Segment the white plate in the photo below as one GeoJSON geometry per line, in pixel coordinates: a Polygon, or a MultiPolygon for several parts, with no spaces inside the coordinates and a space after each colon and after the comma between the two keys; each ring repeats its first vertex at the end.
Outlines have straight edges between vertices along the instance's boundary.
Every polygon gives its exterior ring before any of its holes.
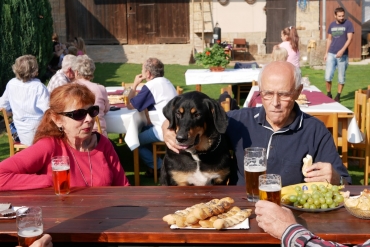
{"type": "MultiPolygon", "coordinates": [[[[224,228],[221,230],[226,229],[230,230],[245,229],[249,229],[249,218],[246,218],[244,221],[238,224],[228,228],[224,228]]],[[[197,228],[189,227],[179,227],[176,225],[171,225],[170,228],[173,229],[183,229],[200,230],[215,230],[215,228],[205,228],[201,227],[197,228]]]]}
{"type": "MultiPolygon", "coordinates": [[[[14,214],[13,216],[1,217],[0,218],[1,219],[15,219],[16,217],[14,214]]],[[[14,212],[20,208],[25,206],[16,206],[18,207],[13,207],[11,208],[14,212]]]]}

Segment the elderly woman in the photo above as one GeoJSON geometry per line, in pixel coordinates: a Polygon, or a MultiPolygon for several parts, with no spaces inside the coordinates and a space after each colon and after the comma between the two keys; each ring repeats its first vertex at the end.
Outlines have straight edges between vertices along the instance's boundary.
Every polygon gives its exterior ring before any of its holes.
{"type": "MultiPolygon", "coordinates": [[[[99,114],[98,114],[100,121],[102,132],[103,135],[107,136],[106,127],[106,122],[104,118],[105,114],[109,111],[110,107],[108,96],[107,92],[104,86],[98,84],[90,81],[94,78],[95,65],[92,59],[85,55],[77,56],[76,60],[72,66],[72,70],[74,71],[76,80],[75,82],[84,85],[90,89],[95,95],[95,105],[99,105],[99,114]]],[[[95,132],[97,130],[97,126],[95,124],[94,128],[95,132]]]]}
{"type": "Polygon", "coordinates": [[[50,102],[50,107],[46,112],[37,130],[33,145],[0,163],[0,190],[22,190],[49,187],[53,185],[52,178],[51,159],[55,156],[68,156],[70,160],[70,169],[71,187],[82,186],[125,186],[129,185],[123,169],[110,141],[105,136],[93,131],[94,117],[98,115],[99,107],[94,104],[95,100],[95,96],[86,86],[73,83],[61,86],[57,88],[51,93],[50,102]]]}
{"type": "Polygon", "coordinates": [[[49,105],[49,93],[46,87],[41,82],[39,79],[35,78],[38,74],[38,65],[35,57],[31,55],[25,55],[16,59],[15,63],[12,68],[16,78],[11,79],[8,83],[2,97],[0,99],[0,108],[4,108],[8,111],[12,111],[14,124],[17,130],[21,143],[22,143],[28,146],[32,145],[32,144],[36,130],[43,116],[49,105]]]}

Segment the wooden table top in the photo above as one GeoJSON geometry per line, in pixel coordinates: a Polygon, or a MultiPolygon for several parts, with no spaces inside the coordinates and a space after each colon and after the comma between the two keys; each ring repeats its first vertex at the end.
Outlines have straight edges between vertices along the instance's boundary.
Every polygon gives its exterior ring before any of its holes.
{"type": "MultiPolygon", "coordinates": [[[[41,206],[43,211],[44,232],[51,234],[54,242],[84,242],[89,243],[98,242],[102,243],[161,244],[183,245],[206,244],[280,244],[279,240],[272,237],[259,228],[255,219],[254,204],[245,200],[245,186],[216,186],[194,187],[134,186],[132,187],[111,187],[73,188],[71,194],[67,196],[56,196],[51,188],[26,191],[12,191],[0,193],[0,202],[10,202],[14,206],[41,206]],[[235,201],[234,205],[244,208],[250,208],[254,210],[250,220],[250,230],[245,230],[171,230],[166,222],[162,221],[162,217],[166,215],[201,202],[206,202],[214,198],[220,199],[227,196],[232,197],[235,201]]],[[[361,243],[370,238],[370,220],[359,219],[349,214],[344,207],[333,211],[318,213],[307,213],[293,210],[297,221],[322,238],[347,244],[354,244],[361,243]]],[[[0,242],[17,242],[15,222],[14,220],[0,220],[0,242]]],[[[354,195],[358,195],[365,187],[361,186],[347,186],[345,190],[349,190],[354,195]]]]}

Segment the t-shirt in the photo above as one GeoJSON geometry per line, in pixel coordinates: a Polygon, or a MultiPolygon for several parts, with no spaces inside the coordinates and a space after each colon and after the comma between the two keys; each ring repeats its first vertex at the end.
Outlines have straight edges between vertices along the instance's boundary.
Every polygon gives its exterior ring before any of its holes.
{"type": "Polygon", "coordinates": [[[289,41],[285,41],[280,44],[279,43],[279,47],[285,48],[287,50],[288,54],[287,62],[289,62],[293,64],[294,66],[299,67],[300,67],[299,61],[300,59],[300,54],[298,49],[296,53],[293,49],[289,41]]]}
{"type": "MultiPolygon", "coordinates": [[[[344,22],[339,24],[335,21],[331,23],[328,29],[328,34],[332,34],[332,40],[331,44],[329,48],[329,53],[331,53],[335,54],[341,49],[342,49],[347,40],[347,34],[350,33],[354,33],[354,28],[352,24],[349,20],[345,20],[344,22]]],[[[348,55],[348,47],[343,54],[344,55],[348,55]]]]}
{"type": "Polygon", "coordinates": [[[171,82],[167,79],[163,77],[158,77],[149,81],[144,85],[139,93],[130,101],[134,108],[141,112],[146,109],[148,109],[149,118],[154,127],[154,133],[159,140],[163,141],[163,135],[161,126],[166,119],[163,114],[163,109],[166,104],[173,98],[177,95],[176,90],[171,82]]]}

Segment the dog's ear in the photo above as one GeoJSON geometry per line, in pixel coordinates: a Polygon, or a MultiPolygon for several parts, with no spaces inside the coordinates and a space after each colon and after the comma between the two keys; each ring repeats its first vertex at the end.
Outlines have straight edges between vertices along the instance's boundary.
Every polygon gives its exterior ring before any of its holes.
{"type": "Polygon", "coordinates": [[[174,109],[176,104],[181,98],[181,96],[176,96],[166,104],[166,105],[163,109],[163,113],[165,117],[169,120],[169,129],[176,129],[175,113],[175,109],[174,109]]]}
{"type": "Polygon", "coordinates": [[[224,110],[222,109],[220,104],[216,101],[213,99],[205,99],[204,101],[212,113],[214,125],[216,129],[219,133],[225,133],[227,128],[228,123],[228,119],[226,114],[224,110]]]}

